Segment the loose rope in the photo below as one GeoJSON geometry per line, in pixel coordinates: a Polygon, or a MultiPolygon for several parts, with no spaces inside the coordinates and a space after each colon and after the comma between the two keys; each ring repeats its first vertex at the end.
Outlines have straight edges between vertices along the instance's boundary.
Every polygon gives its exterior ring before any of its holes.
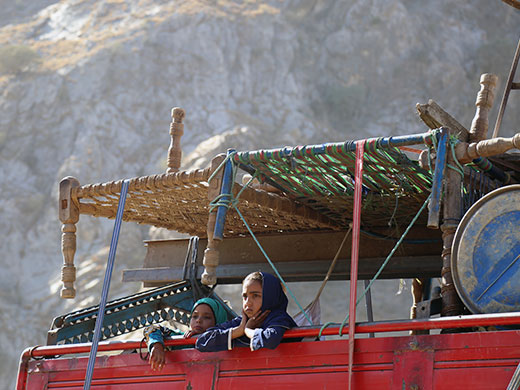
{"type": "MultiPolygon", "coordinates": [[[[355,306],[357,306],[365,296],[368,291],[372,285],[379,276],[401,243],[403,242],[404,238],[408,233],[411,228],[415,223],[422,212],[425,208],[429,201],[430,195],[423,204],[420,209],[414,217],[405,231],[390,253],[385,260],[369,283],[366,287],[364,291],[358,299],[355,306]]],[[[333,324],[333,322],[326,322],[321,328],[317,337],[321,337],[323,330],[329,326],[333,324]]],[[[344,326],[348,320],[348,314],[345,319],[342,323],[339,332],[339,336],[343,336],[342,331],[344,326]]]]}
{"type": "Polygon", "coordinates": [[[451,165],[452,164],[446,164],[448,168],[454,170],[458,173],[463,177],[464,177],[464,169],[456,157],[455,149],[455,145],[459,142],[458,141],[455,136],[450,136],[448,141],[452,154],[453,160],[455,161],[456,167],[451,165]]]}
{"type": "Polygon", "coordinates": [[[341,243],[332,262],[326,275],[322,283],[318,292],[312,302],[313,303],[318,300],[323,290],[329,279],[331,274],[335,267],[337,261],[339,257],[341,250],[342,250],[347,238],[351,232],[352,230],[352,226],[350,226],[341,243]]]}
{"type": "MultiPolygon", "coordinates": [[[[415,223],[422,212],[426,207],[429,201],[431,194],[423,204],[420,209],[414,217],[401,237],[385,260],[370,282],[366,287],[364,291],[358,299],[356,303],[356,307],[361,301],[365,296],[367,292],[375,281],[379,276],[389,261],[392,257],[399,246],[402,242],[404,238],[408,233],[411,228],[415,223]]],[[[348,320],[349,315],[347,315],[340,327],[339,332],[339,336],[342,336],[342,332],[344,326],[348,320]]]]}
{"type": "MultiPolygon", "coordinates": [[[[261,245],[247,222],[237,206],[239,197],[244,190],[260,172],[256,169],[255,173],[248,182],[234,198],[232,194],[221,194],[214,199],[210,204],[210,213],[215,207],[222,206],[229,208],[234,208],[242,220],[251,236],[274,271],[309,323],[313,323],[281,275],[278,270],[261,245]]],[[[431,196],[428,196],[424,203],[392,250],[368,285],[363,293],[356,302],[356,306],[360,303],[374,282],[379,276],[401,243],[428,203],[431,196]]],[[[236,151],[227,155],[226,157],[209,177],[208,182],[212,180],[217,173],[224,166],[228,159],[232,159],[233,184],[236,175],[237,163],[234,158],[236,151]]],[[[339,335],[342,336],[343,329],[349,318],[348,313],[344,321],[343,321],[339,330],[339,335]]],[[[328,272],[326,277],[317,295],[318,298],[331,274],[328,272]]],[[[320,328],[319,337],[321,337],[322,331],[332,323],[328,322],[320,328]]],[[[436,149],[436,143],[432,142],[433,149],[436,149]]],[[[436,133],[434,133],[432,138],[436,139],[436,133]]],[[[454,147],[452,143],[452,152],[454,155],[454,147]]],[[[456,163],[460,166],[460,163],[455,159],[456,163]]],[[[429,165],[431,166],[429,153],[429,165]]],[[[332,264],[329,270],[333,269],[332,264]]],[[[293,161],[293,165],[298,163],[293,161]]],[[[306,176],[308,171],[304,172],[306,176]]]]}
{"type": "Polygon", "coordinates": [[[295,296],[282,277],[276,267],[267,254],[257,239],[250,227],[247,223],[240,211],[235,205],[234,207],[241,218],[252,237],[266,259],[282,283],[306,318],[310,325],[314,325],[311,320],[295,296]]]}
{"type": "MultiPolygon", "coordinates": [[[[238,208],[238,200],[243,191],[252,181],[256,176],[256,171],[255,173],[239,192],[235,198],[232,194],[221,194],[214,199],[210,204],[210,213],[215,207],[222,206],[229,208],[234,208],[244,223],[247,229],[255,242],[283,285],[304,315],[309,324],[313,325],[311,320],[281,275],[278,270],[261,245],[247,222],[238,208]]],[[[212,180],[215,175],[224,165],[227,160],[231,158],[236,152],[228,154],[223,162],[217,167],[208,180],[208,182],[212,180]]],[[[236,168],[236,164],[232,159],[232,183],[235,184],[236,168]]]]}

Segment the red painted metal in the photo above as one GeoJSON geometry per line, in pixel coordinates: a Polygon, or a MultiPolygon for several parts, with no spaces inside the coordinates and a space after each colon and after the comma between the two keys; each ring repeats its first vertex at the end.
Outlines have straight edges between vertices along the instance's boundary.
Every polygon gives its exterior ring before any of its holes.
{"type": "Polygon", "coordinates": [[[349,317],[349,347],[349,364],[348,389],[351,390],[352,378],[352,372],[354,353],[356,309],[359,250],[361,211],[363,172],[363,164],[365,140],[356,142],[356,157],[355,180],[354,195],[353,220],[351,253],[350,288],[349,317]]]}
{"type": "MultiPolygon", "coordinates": [[[[370,343],[366,339],[356,339],[352,383],[362,389],[369,385],[387,388],[392,375],[405,375],[406,367],[416,367],[409,372],[414,373],[420,367],[430,367],[430,355],[411,354],[411,351],[435,351],[433,382],[432,389],[441,389],[438,377],[453,381],[451,369],[456,371],[455,376],[471,374],[471,379],[481,377],[481,371],[489,375],[509,376],[496,383],[505,383],[502,389],[506,387],[520,359],[520,330],[513,331],[469,333],[408,337],[377,337],[370,343]],[[401,350],[409,351],[403,359],[394,356],[401,350]],[[399,366],[406,358],[406,366],[399,366]],[[418,366],[413,363],[418,360],[422,361],[418,366]]],[[[154,390],[166,388],[183,388],[188,367],[201,368],[211,377],[218,371],[220,388],[232,388],[238,377],[248,377],[242,383],[246,385],[260,376],[281,375],[285,382],[291,382],[283,372],[289,365],[296,375],[328,381],[342,380],[343,389],[348,379],[348,350],[344,340],[337,340],[339,344],[302,342],[281,344],[274,356],[270,355],[261,365],[258,361],[255,373],[242,369],[241,363],[262,356],[264,352],[250,353],[244,349],[220,354],[201,354],[192,349],[173,352],[169,361],[174,362],[186,361],[182,369],[158,375],[147,371],[144,379],[138,376],[150,366],[140,360],[137,353],[98,357],[99,362],[109,361],[108,366],[98,375],[98,362],[95,371],[96,385],[105,386],[106,377],[117,377],[117,383],[126,388],[138,388],[144,383],[154,382],[154,390]],[[130,362],[139,366],[134,373],[133,367],[125,371],[122,367],[131,367],[130,362]],[[213,371],[207,367],[208,355],[213,365],[213,371]],[[346,357],[346,361],[339,359],[340,355],[346,357]],[[327,349],[333,345],[335,349],[327,349]]],[[[46,388],[74,388],[74,383],[81,387],[86,366],[83,358],[67,357],[67,355],[89,354],[91,343],[28,348],[22,353],[16,390],[42,390],[49,380],[64,377],[63,381],[46,388]],[[77,367],[83,361],[83,366],[76,373],[71,367],[77,367]],[[36,370],[39,364],[45,366],[45,372],[36,370]],[[41,362],[37,358],[47,358],[41,362]]],[[[435,318],[424,320],[388,321],[356,324],[356,333],[377,333],[429,329],[465,328],[495,325],[520,325],[520,313],[506,313],[435,318]]],[[[100,342],[98,351],[103,352],[115,352],[137,350],[143,345],[136,341],[100,342]]],[[[285,333],[285,338],[316,337],[321,327],[291,329],[285,333]]],[[[192,346],[195,340],[181,338],[165,341],[168,346],[192,346]]],[[[339,335],[339,325],[323,329],[322,335],[339,335]]],[[[477,380],[474,388],[501,388],[497,387],[481,387],[489,384],[491,376],[481,385],[477,380]]],[[[414,381],[429,381],[427,372],[424,376],[414,381]]],[[[449,389],[466,388],[453,386],[449,389]]]]}
{"type": "MultiPolygon", "coordinates": [[[[481,327],[494,325],[498,326],[515,325],[520,325],[520,312],[506,313],[479,315],[444,317],[421,320],[399,320],[381,321],[370,323],[360,323],[356,325],[356,333],[369,333],[394,332],[416,330],[481,327]]],[[[29,359],[59,355],[89,353],[91,344],[87,343],[75,344],[44,346],[39,346],[27,349],[21,354],[29,359]]],[[[140,342],[134,341],[100,342],[98,352],[137,350],[144,345],[140,342]]],[[[321,326],[290,329],[285,334],[284,338],[318,337],[321,326]]],[[[181,338],[177,339],[166,340],[165,345],[170,346],[186,346],[195,344],[195,339],[188,339],[181,338]]],[[[321,335],[328,336],[339,334],[339,325],[334,325],[323,330],[321,335]]]]}
{"type": "MultiPolygon", "coordinates": [[[[270,388],[297,389],[344,389],[348,381],[348,339],[322,341],[283,343],[275,350],[263,350],[252,352],[247,348],[237,348],[232,351],[213,353],[201,353],[191,348],[166,352],[166,367],[159,373],[151,371],[149,363],[141,360],[138,353],[115,354],[97,357],[92,384],[97,390],[140,389],[213,389],[222,390],[244,388],[251,390],[270,388]]],[[[373,389],[409,390],[416,389],[426,390],[481,389],[492,390],[505,389],[520,359],[520,330],[413,336],[362,338],[356,339],[352,381],[352,385],[356,390],[373,389]]],[[[26,379],[19,383],[18,390],[60,389],[65,390],[81,389],[88,360],[84,345],[79,348],[71,345],[63,348],[76,352],[83,351],[84,357],[71,356],[30,361],[30,350],[25,350],[24,355],[27,359],[26,379]]],[[[138,346],[139,342],[128,343],[100,343],[100,348],[123,349],[138,346]]],[[[52,347],[41,347],[34,350],[34,355],[38,354],[52,347]]]]}

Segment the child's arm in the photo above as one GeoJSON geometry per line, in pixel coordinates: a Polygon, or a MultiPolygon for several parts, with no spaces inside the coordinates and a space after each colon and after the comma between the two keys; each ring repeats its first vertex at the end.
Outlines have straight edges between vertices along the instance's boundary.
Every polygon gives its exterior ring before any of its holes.
{"type": "Polygon", "coordinates": [[[169,329],[157,325],[153,325],[146,328],[143,333],[147,343],[148,350],[150,354],[150,363],[152,370],[157,371],[161,371],[165,363],[165,354],[164,337],[170,337],[173,335],[177,334],[175,330],[169,329]]]}
{"type": "Polygon", "coordinates": [[[261,348],[275,349],[281,341],[285,332],[288,328],[281,325],[273,325],[263,329],[261,326],[271,311],[267,310],[261,313],[258,313],[247,321],[245,329],[245,334],[250,340],[250,347],[253,352],[261,348]]]}
{"type": "Polygon", "coordinates": [[[221,324],[209,329],[198,337],[195,346],[196,349],[202,352],[212,352],[228,350],[232,349],[232,340],[240,337],[244,335],[245,320],[242,319],[245,317],[237,317],[232,320],[221,324]]]}
{"type": "Polygon", "coordinates": [[[163,328],[160,326],[156,325],[152,325],[144,329],[143,333],[146,340],[148,351],[151,352],[154,345],[154,344],[159,343],[163,345],[164,346],[163,328]]]}
{"type": "Polygon", "coordinates": [[[252,351],[255,351],[262,348],[275,349],[280,343],[287,328],[280,326],[274,326],[264,329],[260,328],[252,329],[247,327],[245,333],[250,339],[250,347],[252,351]]]}

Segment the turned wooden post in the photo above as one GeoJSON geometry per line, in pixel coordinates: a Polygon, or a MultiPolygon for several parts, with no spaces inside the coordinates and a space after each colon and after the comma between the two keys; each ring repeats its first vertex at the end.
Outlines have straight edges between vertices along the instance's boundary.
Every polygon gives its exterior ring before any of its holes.
{"type": "MultiPolygon", "coordinates": [[[[451,267],[451,254],[453,239],[457,228],[461,218],[462,206],[462,200],[461,189],[462,177],[459,172],[452,169],[446,169],[445,174],[446,182],[444,189],[443,222],[441,226],[443,244],[441,278],[442,305],[441,316],[450,316],[462,314],[462,303],[455,289],[452,276],[451,267]]],[[[447,164],[453,166],[457,165],[456,164],[452,153],[447,153],[447,164]]]]}
{"type": "Polygon", "coordinates": [[[71,299],[75,297],[76,292],[74,286],[74,282],[76,279],[76,269],[74,265],[74,257],[76,249],[76,228],[75,224],[79,221],[79,208],[72,198],[72,189],[80,185],[77,179],[69,176],[61,180],[59,190],[59,218],[62,223],[62,244],[63,264],[61,274],[61,278],[63,287],[60,293],[61,298],[71,299]]]}
{"type": "Polygon", "coordinates": [[[495,90],[498,79],[496,75],[486,73],[481,75],[480,82],[481,88],[477,95],[476,103],[476,112],[471,124],[470,133],[470,142],[478,142],[487,138],[487,133],[489,125],[489,111],[494,104],[495,90]]]}
{"type": "MultiPolygon", "coordinates": [[[[207,227],[208,242],[206,250],[204,251],[203,264],[205,268],[200,281],[205,285],[215,285],[217,281],[216,272],[216,268],[219,263],[219,252],[218,248],[220,244],[221,240],[214,240],[214,233],[217,215],[217,209],[216,207],[209,213],[207,227]]],[[[224,169],[221,169],[213,178],[209,184],[208,193],[207,197],[210,202],[220,195],[224,169]]],[[[211,167],[210,171],[213,172],[217,169],[226,157],[222,154],[215,157],[211,162],[211,167]]]]}
{"type": "Polygon", "coordinates": [[[183,120],[185,116],[185,112],[182,108],[174,107],[171,112],[172,121],[170,127],[171,142],[169,147],[167,164],[168,166],[167,173],[174,173],[179,171],[181,165],[182,151],[180,141],[182,136],[184,132],[184,127],[183,120]]]}
{"type": "Polygon", "coordinates": [[[520,133],[516,133],[513,137],[507,138],[500,137],[484,140],[477,143],[472,143],[468,144],[463,142],[456,145],[455,151],[457,159],[462,164],[468,163],[480,157],[489,157],[505,153],[513,148],[520,149],[520,133]]]}

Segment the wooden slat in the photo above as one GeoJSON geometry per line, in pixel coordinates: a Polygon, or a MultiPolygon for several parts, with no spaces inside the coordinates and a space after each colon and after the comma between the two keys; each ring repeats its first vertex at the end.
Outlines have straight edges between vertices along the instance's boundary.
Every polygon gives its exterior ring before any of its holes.
{"type": "MultiPolygon", "coordinates": [[[[406,257],[400,256],[393,257],[380,275],[380,279],[440,277],[441,267],[441,257],[437,256],[406,257]]],[[[123,270],[123,282],[144,282],[146,287],[151,287],[182,280],[183,276],[183,267],[157,267],[137,269],[123,270]]],[[[276,264],[277,268],[286,281],[318,281],[323,280],[330,265],[330,261],[320,261],[290,262],[276,264]]],[[[238,264],[218,265],[216,272],[219,284],[240,283],[245,276],[254,271],[274,272],[267,262],[259,263],[238,264]]],[[[358,279],[369,279],[373,277],[385,259],[381,258],[365,258],[359,265],[358,279]]],[[[341,280],[350,279],[350,267],[347,259],[340,259],[330,277],[333,280],[341,280]]],[[[198,267],[197,279],[201,276],[204,267],[198,267]]]]}
{"type": "MultiPolygon", "coordinates": [[[[257,235],[258,240],[266,252],[274,262],[332,260],[336,253],[347,231],[321,231],[316,232],[273,234],[257,235]]],[[[184,266],[189,239],[173,239],[171,240],[162,240],[146,241],[147,253],[144,263],[144,268],[151,267],[161,267],[184,266]]],[[[219,249],[221,253],[221,264],[263,263],[265,259],[252,238],[248,237],[225,237],[219,249]]],[[[422,226],[418,226],[411,229],[406,239],[427,240],[438,240],[432,243],[412,244],[402,243],[396,254],[402,256],[417,256],[440,255],[442,249],[441,234],[440,230],[432,230],[422,226]]],[[[385,258],[394,246],[396,241],[375,238],[362,232],[360,242],[360,258],[385,258]]],[[[207,245],[207,239],[200,238],[199,243],[197,263],[202,264],[203,253],[207,245]]],[[[372,229],[373,233],[400,238],[394,231],[387,229],[372,229]]],[[[351,250],[349,237],[340,254],[340,258],[349,258],[351,250]]]]}
{"type": "Polygon", "coordinates": [[[444,126],[448,127],[452,133],[458,136],[461,141],[467,142],[469,138],[469,131],[434,101],[430,99],[427,104],[417,104],[416,107],[418,114],[425,124],[431,129],[435,129],[444,126]]]}

